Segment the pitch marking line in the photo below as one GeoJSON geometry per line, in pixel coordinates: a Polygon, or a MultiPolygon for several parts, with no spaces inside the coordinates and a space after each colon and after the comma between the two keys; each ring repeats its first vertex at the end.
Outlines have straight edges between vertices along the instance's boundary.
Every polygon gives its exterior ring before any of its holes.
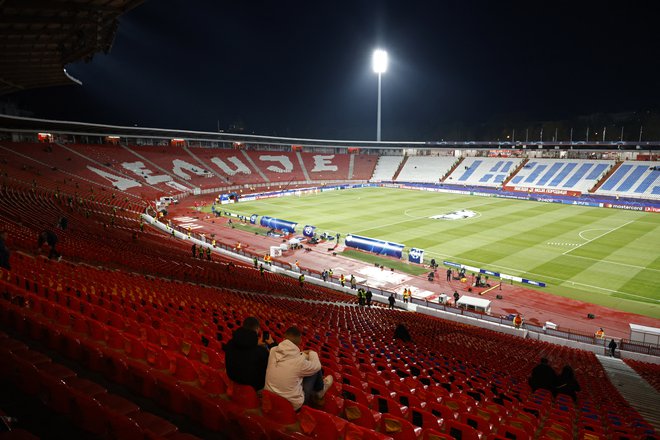
{"type": "Polygon", "coordinates": [[[581,239],[585,240],[589,240],[589,239],[584,237],[582,234],[587,232],[594,231],[605,231],[610,230],[607,228],[593,228],[595,229],[590,229],[584,230],[582,231],[578,234],[581,239]]]}
{"type": "Polygon", "coordinates": [[[648,267],[618,262],[613,261],[609,260],[602,260],[594,258],[575,255],[570,255],[570,257],[583,259],[597,262],[617,265],[634,268],[642,270],[654,271],[655,272],[660,272],[660,270],[648,267]]]}
{"type": "MultiPolygon", "coordinates": [[[[601,287],[578,282],[572,282],[567,280],[554,277],[547,275],[530,272],[525,272],[527,274],[542,278],[558,281],[557,285],[564,285],[568,286],[568,283],[573,283],[570,285],[577,285],[603,291],[621,294],[634,297],[641,298],[647,301],[650,300],[660,304],[660,299],[658,300],[651,298],[621,291],[601,287]]],[[[494,264],[486,263],[479,261],[466,258],[458,258],[454,256],[430,251],[426,251],[426,254],[442,257],[462,260],[480,264],[486,267],[492,267],[506,270],[512,272],[511,274],[520,274],[521,270],[494,264]]],[[[648,269],[652,271],[657,269],[648,269]]],[[[571,257],[575,257],[573,254],[571,257]]]]}
{"type": "Polygon", "coordinates": [[[564,252],[563,255],[565,255],[587,244],[605,236],[634,222],[636,220],[632,220],[630,221],[610,230],[606,232],[579,245],[564,252]]]}

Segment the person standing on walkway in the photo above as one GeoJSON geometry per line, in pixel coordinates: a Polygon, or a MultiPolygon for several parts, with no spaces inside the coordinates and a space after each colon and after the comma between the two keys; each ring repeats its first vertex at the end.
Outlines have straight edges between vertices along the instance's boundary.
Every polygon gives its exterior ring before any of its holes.
{"type": "Polygon", "coordinates": [[[394,293],[391,293],[389,298],[388,299],[389,305],[389,309],[394,309],[394,307],[396,300],[394,296],[394,293]]]}
{"type": "Polygon", "coordinates": [[[608,347],[610,351],[610,355],[611,357],[615,357],[615,351],[618,346],[614,339],[611,339],[610,343],[609,343],[608,347]]]}

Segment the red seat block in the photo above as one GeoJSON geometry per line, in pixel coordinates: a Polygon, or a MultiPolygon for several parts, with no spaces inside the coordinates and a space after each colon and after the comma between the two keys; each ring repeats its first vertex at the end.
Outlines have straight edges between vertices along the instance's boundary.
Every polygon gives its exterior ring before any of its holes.
{"type": "Polygon", "coordinates": [[[400,417],[390,414],[383,414],[380,424],[379,431],[391,436],[396,440],[416,440],[421,434],[423,428],[413,426],[410,422],[400,417]]]}
{"type": "Polygon", "coordinates": [[[321,411],[315,410],[305,405],[299,410],[298,419],[302,432],[310,437],[321,440],[335,440],[342,437],[346,425],[346,421],[321,411]]]}
{"type": "Polygon", "coordinates": [[[273,421],[280,423],[284,425],[288,425],[296,423],[297,417],[296,413],[291,403],[286,399],[267,390],[263,390],[262,399],[262,411],[265,417],[273,421]]]}

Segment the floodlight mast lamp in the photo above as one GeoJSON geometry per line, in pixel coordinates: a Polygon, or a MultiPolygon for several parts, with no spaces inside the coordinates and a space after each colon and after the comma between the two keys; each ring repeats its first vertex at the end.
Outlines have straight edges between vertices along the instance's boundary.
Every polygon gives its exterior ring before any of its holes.
{"type": "Polygon", "coordinates": [[[388,63],[388,55],[386,51],[378,49],[373,52],[372,61],[373,69],[374,73],[378,73],[378,96],[377,119],[377,142],[381,142],[381,78],[382,74],[386,72],[388,63]]]}

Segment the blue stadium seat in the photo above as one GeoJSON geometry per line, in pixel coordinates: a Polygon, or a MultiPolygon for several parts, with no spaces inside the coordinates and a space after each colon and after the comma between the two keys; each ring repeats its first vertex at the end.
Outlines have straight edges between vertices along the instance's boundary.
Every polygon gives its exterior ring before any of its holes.
{"type": "Polygon", "coordinates": [[[577,165],[577,163],[573,162],[571,162],[567,164],[566,165],[556,177],[550,182],[549,186],[554,187],[558,186],[573,170],[577,165]]]}
{"type": "Polygon", "coordinates": [[[622,165],[617,169],[613,175],[609,177],[602,187],[602,190],[611,191],[632,168],[632,165],[622,165]]]}
{"type": "Polygon", "coordinates": [[[541,186],[545,186],[550,179],[562,168],[564,164],[562,163],[554,163],[550,168],[542,177],[536,184],[536,185],[541,186]]]}
{"type": "Polygon", "coordinates": [[[592,180],[596,179],[606,170],[609,165],[607,164],[597,164],[596,166],[587,177],[587,179],[592,180]]]}
{"type": "Polygon", "coordinates": [[[654,182],[660,178],[660,172],[655,171],[651,171],[642,182],[635,190],[634,192],[637,193],[644,193],[654,182]]]}
{"type": "Polygon", "coordinates": [[[587,163],[586,164],[582,164],[580,168],[578,170],[563,186],[565,188],[570,188],[574,186],[580,181],[590,168],[592,168],[593,164],[587,163]]]}
{"type": "Polygon", "coordinates": [[[479,160],[475,160],[472,164],[459,179],[459,181],[464,181],[468,179],[476,170],[481,164],[483,162],[479,160]]]}
{"type": "Polygon", "coordinates": [[[539,166],[535,168],[531,174],[525,179],[525,183],[533,183],[538,177],[545,169],[548,166],[544,165],[539,165],[539,166]]]}
{"type": "Polygon", "coordinates": [[[626,192],[630,190],[633,186],[649,168],[647,165],[639,165],[634,168],[633,172],[624,180],[624,182],[616,189],[621,192],[626,192]]]}
{"type": "Polygon", "coordinates": [[[513,161],[510,161],[506,162],[500,171],[504,173],[505,173],[509,172],[514,162],[513,161]]]}

